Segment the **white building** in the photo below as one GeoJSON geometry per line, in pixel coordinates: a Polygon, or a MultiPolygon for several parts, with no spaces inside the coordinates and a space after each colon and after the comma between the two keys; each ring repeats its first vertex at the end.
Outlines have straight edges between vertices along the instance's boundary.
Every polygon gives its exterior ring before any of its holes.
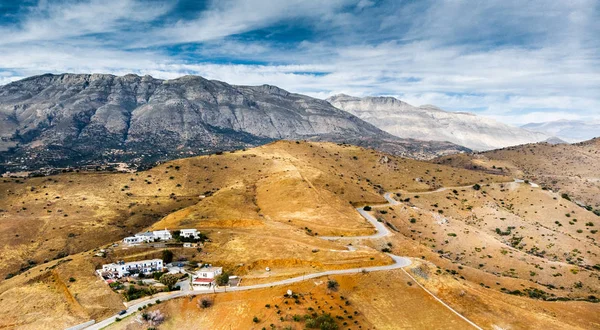
{"type": "Polygon", "coordinates": [[[136,245],[136,244],[152,242],[163,240],[164,241],[172,239],[171,232],[166,229],[162,230],[150,232],[150,231],[142,233],[135,234],[135,236],[127,237],[123,239],[123,243],[130,245],[136,245]]]}
{"type": "Polygon", "coordinates": [[[192,238],[198,239],[200,236],[200,232],[196,229],[181,229],[180,231],[180,235],[181,237],[192,238]]]}
{"type": "Polygon", "coordinates": [[[154,231],[152,232],[154,236],[155,237],[159,239],[164,241],[172,239],[172,236],[169,230],[165,229],[166,230],[154,231]]]}
{"type": "Polygon", "coordinates": [[[163,260],[159,259],[153,259],[151,260],[146,260],[130,262],[120,262],[108,264],[103,265],[101,271],[99,268],[98,273],[105,278],[118,278],[129,275],[142,274],[150,274],[156,271],[163,271],[163,260]]]}
{"type": "Polygon", "coordinates": [[[216,277],[223,273],[222,267],[204,267],[197,271],[195,275],[192,275],[191,279],[192,289],[195,290],[206,290],[216,286],[216,277]]]}

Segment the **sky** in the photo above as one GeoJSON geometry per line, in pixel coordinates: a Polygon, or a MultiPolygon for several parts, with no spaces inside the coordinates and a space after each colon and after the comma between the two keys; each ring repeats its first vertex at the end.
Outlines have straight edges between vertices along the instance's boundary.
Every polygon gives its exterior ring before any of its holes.
{"type": "Polygon", "coordinates": [[[507,0],[469,1],[451,0],[244,0],[197,1],[185,0],[56,0],[24,1],[0,0],[0,85],[29,76],[46,73],[110,73],[118,75],[132,73],[166,79],[192,74],[236,84],[251,85],[272,84],[293,92],[323,98],[340,93],[358,96],[394,96],[413,105],[433,104],[450,111],[469,111],[515,125],[564,119],[600,121],[600,0],[541,1],[507,0]]]}

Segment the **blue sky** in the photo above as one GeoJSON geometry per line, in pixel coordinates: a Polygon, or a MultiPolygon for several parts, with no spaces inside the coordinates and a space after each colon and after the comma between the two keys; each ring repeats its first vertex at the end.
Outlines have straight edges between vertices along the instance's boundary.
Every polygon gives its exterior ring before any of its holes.
{"type": "Polygon", "coordinates": [[[72,72],[80,73],[147,74],[160,78],[174,78],[188,73],[237,84],[271,84],[296,92],[322,98],[339,93],[361,96],[372,95],[391,95],[415,105],[434,104],[448,110],[476,112],[512,124],[568,119],[600,120],[600,0],[543,1],[501,0],[496,1],[392,0],[291,0],[281,1],[237,0],[203,1],[180,0],[162,1],[155,0],[19,1],[0,0],[0,85],[34,74],[72,72]]]}

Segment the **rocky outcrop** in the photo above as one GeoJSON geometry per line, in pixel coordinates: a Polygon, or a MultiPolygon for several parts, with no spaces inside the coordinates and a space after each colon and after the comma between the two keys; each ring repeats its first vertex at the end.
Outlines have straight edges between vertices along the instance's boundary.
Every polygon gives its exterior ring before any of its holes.
{"type": "Polygon", "coordinates": [[[349,112],[385,131],[398,137],[432,141],[447,141],[476,150],[487,150],[528,143],[543,141],[551,137],[545,134],[503,124],[491,119],[464,112],[448,112],[431,105],[416,107],[392,97],[369,97],[361,98],[340,94],[327,99],[332,105],[349,112]]]}
{"type": "Polygon", "coordinates": [[[274,86],[237,86],[196,76],[186,76],[171,80],[160,80],[148,76],[126,75],[121,77],[107,74],[46,74],[25,79],[0,87],[0,161],[6,168],[27,170],[47,166],[68,166],[112,162],[141,164],[210,152],[255,146],[279,139],[308,139],[350,143],[375,148],[395,154],[424,158],[465,150],[449,143],[433,143],[399,139],[348,113],[332,106],[326,101],[288,92],[274,86]]]}

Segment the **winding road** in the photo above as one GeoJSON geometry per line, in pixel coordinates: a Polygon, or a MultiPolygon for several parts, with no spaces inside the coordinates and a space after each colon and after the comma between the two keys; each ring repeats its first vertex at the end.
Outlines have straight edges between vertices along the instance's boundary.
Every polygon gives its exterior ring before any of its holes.
{"type": "MultiPolygon", "coordinates": [[[[99,330],[115,322],[117,318],[123,318],[132,315],[138,311],[138,309],[156,301],[158,299],[164,301],[176,298],[182,297],[216,293],[253,290],[291,284],[325,276],[363,273],[399,269],[408,266],[413,262],[408,258],[386,253],[389,257],[393,259],[394,263],[389,265],[358,268],[327,271],[309,274],[273,282],[237,287],[230,287],[216,288],[211,291],[180,291],[158,297],[154,297],[132,305],[127,308],[125,313],[121,315],[114,315],[99,322],[85,328],[87,330],[99,330]]],[[[381,222],[362,208],[356,208],[357,211],[374,226],[376,231],[373,235],[348,237],[340,236],[321,237],[319,238],[332,241],[339,240],[354,240],[377,239],[391,235],[390,230],[381,222]]],[[[423,286],[407,272],[403,269],[404,273],[414,281],[424,290],[443,305],[458,316],[477,329],[482,329],[471,321],[446,304],[423,286]]],[[[372,207],[383,207],[397,205],[401,204],[393,198],[393,192],[387,192],[383,196],[389,203],[375,205],[372,207]]]]}

